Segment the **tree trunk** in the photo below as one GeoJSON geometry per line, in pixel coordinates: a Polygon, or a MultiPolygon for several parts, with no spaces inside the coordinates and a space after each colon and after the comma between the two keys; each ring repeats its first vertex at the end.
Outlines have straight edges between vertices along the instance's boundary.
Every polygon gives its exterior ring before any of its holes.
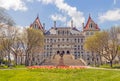
{"type": "Polygon", "coordinates": [[[20,64],[22,65],[23,61],[22,63],[23,58],[22,60],[22,54],[20,57],[21,62],[20,60],[20,64]]]}
{"type": "Polygon", "coordinates": [[[15,54],[15,65],[17,65],[17,54],[15,54]]]}
{"type": "Polygon", "coordinates": [[[28,54],[26,54],[25,59],[25,66],[29,66],[29,58],[28,54]]]}
{"type": "Polygon", "coordinates": [[[12,66],[11,65],[11,63],[10,52],[8,54],[8,67],[12,66]]]}
{"type": "Polygon", "coordinates": [[[113,67],[113,61],[111,59],[110,63],[110,67],[113,67]]]}

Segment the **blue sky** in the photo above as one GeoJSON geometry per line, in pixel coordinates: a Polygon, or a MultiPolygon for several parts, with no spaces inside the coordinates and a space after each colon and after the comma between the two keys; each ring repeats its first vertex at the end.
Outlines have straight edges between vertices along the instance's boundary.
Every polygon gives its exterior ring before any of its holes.
{"type": "Polygon", "coordinates": [[[98,24],[101,29],[107,29],[111,27],[112,26],[120,25],[120,0],[6,0],[0,0],[0,7],[1,7],[5,8],[10,15],[14,20],[16,23],[16,25],[23,26],[28,26],[33,22],[37,15],[38,13],[41,23],[45,23],[46,25],[46,29],[48,29],[53,26],[53,21],[57,21],[57,26],[68,26],[70,25],[70,21],[73,20],[74,24],[77,28],[81,29],[81,26],[84,21],[85,24],[87,20],[89,15],[90,14],[93,20],[98,24]]]}

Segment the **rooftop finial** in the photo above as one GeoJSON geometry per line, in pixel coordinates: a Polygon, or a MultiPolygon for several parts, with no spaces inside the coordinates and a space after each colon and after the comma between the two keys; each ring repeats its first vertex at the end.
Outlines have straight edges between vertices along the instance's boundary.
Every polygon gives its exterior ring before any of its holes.
{"type": "Polygon", "coordinates": [[[39,14],[37,14],[37,18],[39,18],[39,14]]]}
{"type": "Polygon", "coordinates": [[[89,12],[89,18],[91,18],[91,14],[89,12]]]}
{"type": "Polygon", "coordinates": [[[45,23],[43,23],[43,29],[45,29],[45,23]]]}

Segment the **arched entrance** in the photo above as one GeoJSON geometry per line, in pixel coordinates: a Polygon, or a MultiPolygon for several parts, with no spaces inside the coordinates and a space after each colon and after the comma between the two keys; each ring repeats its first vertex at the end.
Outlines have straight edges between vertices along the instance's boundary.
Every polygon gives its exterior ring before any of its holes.
{"type": "Polygon", "coordinates": [[[57,51],[57,54],[60,54],[60,51],[57,51]]]}
{"type": "Polygon", "coordinates": [[[70,51],[65,52],[68,54],[70,54],[70,51]]]}

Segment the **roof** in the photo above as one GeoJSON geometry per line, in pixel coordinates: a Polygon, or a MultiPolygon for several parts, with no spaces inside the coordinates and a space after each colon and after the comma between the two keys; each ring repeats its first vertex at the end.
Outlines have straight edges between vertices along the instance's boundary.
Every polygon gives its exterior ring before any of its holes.
{"type": "Polygon", "coordinates": [[[84,28],[83,27],[83,31],[91,30],[90,28],[90,25],[92,22],[94,29],[91,29],[94,30],[100,30],[100,29],[97,24],[93,21],[90,15],[89,16],[88,20],[84,28]]]}
{"type": "Polygon", "coordinates": [[[47,35],[55,34],[53,35],[57,34],[57,31],[68,31],[72,34],[81,34],[81,33],[78,29],[74,27],[75,28],[67,27],[53,27],[44,34],[47,35]]]}
{"type": "Polygon", "coordinates": [[[37,16],[33,23],[30,25],[30,28],[33,28],[35,23],[36,25],[37,23],[38,29],[39,29],[43,31],[44,31],[44,29],[42,25],[38,16],[37,16]]]}

